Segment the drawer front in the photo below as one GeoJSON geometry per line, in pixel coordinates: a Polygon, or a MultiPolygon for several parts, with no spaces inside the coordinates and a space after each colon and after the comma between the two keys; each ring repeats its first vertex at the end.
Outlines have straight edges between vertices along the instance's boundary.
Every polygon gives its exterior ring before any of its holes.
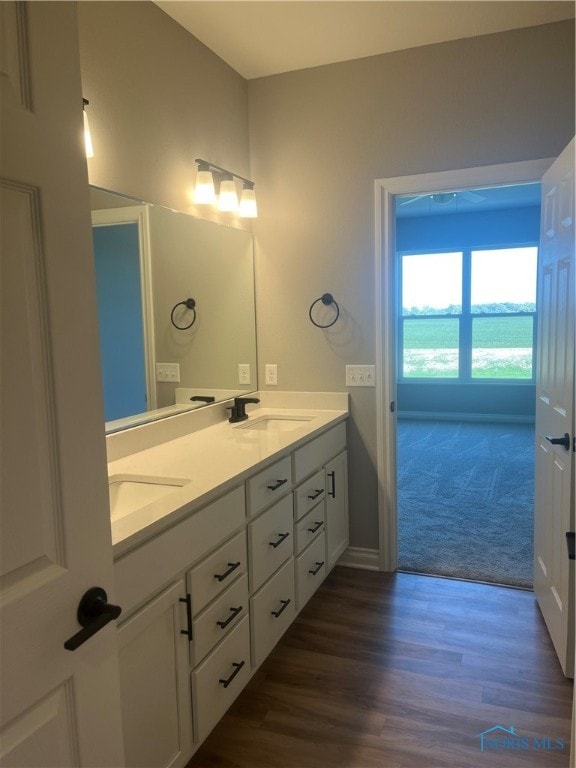
{"type": "Polygon", "coordinates": [[[249,599],[248,592],[248,576],[244,575],[227,589],[223,594],[193,620],[193,641],[190,647],[192,654],[192,666],[196,666],[221,640],[229,634],[248,612],[249,599]]]}
{"type": "Polygon", "coordinates": [[[295,451],[294,456],[294,483],[298,483],[340,452],[346,448],[346,423],[342,422],[295,451]]]}
{"type": "Polygon", "coordinates": [[[296,561],[296,581],[298,608],[299,611],[306,603],[322,582],[326,574],[325,534],[321,534],[303,553],[299,555],[296,561]]]}
{"type": "Polygon", "coordinates": [[[293,500],[290,494],[248,525],[248,534],[250,557],[250,592],[255,592],[274,571],[293,554],[293,500]]]}
{"type": "Polygon", "coordinates": [[[295,498],[295,519],[299,520],[311,509],[324,500],[326,493],[325,489],[326,485],[326,478],[324,470],[322,469],[310,478],[302,483],[296,490],[294,494],[295,498]]]}
{"type": "Polygon", "coordinates": [[[292,489],[291,457],[287,456],[278,462],[250,478],[247,483],[247,491],[249,516],[253,516],[292,489]]]}
{"type": "Polygon", "coordinates": [[[240,486],[204,507],[128,554],[115,561],[114,568],[117,601],[122,607],[125,615],[137,605],[142,603],[152,594],[158,591],[161,587],[228,538],[246,523],[244,487],[240,486]]]}
{"type": "Polygon", "coordinates": [[[250,640],[249,621],[247,615],[218,647],[207,657],[203,663],[192,672],[192,679],[194,722],[194,737],[197,742],[202,741],[226,711],[249,680],[251,672],[250,655],[250,640]]]}
{"type": "Polygon", "coordinates": [[[295,525],[295,554],[299,554],[318,536],[325,532],[325,505],[323,501],[313,509],[295,525]]]}
{"type": "Polygon", "coordinates": [[[292,558],[250,599],[250,615],[252,630],[252,664],[257,668],[264,660],[293,620],[296,612],[295,599],[294,561],[292,558]]]}
{"type": "Polygon", "coordinates": [[[240,576],[247,572],[247,560],[246,537],[245,530],[236,536],[199,564],[188,573],[188,591],[191,595],[193,614],[197,614],[211,601],[240,576]]]}

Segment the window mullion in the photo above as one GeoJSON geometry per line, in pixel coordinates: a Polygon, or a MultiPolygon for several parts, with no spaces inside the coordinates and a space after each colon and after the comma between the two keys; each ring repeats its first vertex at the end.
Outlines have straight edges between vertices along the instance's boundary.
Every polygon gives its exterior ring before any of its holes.
{"type": "Polygon", "coordinates": [[[471,309],[471,249],[467,248],[462,251],[462,311],[460,319],[459,362],[459,376],[462,381],[471,381],[472,353],[472,332],[471,309]]]}

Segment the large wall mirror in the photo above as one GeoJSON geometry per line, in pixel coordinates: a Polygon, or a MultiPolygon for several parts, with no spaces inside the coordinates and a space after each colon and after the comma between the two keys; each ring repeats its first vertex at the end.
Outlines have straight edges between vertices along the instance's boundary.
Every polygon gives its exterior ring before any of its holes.
{"type": "Polygon", "coordinates": [[[253,245],[251,233],[208,221],[91,186],[91,202],[106,429],[111,432],[223,400],[257,389],[253,245]]]}

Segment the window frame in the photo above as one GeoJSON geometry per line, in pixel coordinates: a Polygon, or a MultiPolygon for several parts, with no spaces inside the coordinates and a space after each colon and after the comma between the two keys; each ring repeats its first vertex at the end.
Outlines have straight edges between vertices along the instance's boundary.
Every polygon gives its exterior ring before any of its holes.
{"type": "Polygon", "coordinates": [[[506,312],[476,313],[471,311],[472,269],[472,253],[519,248],[535,248],[538,274],[539,243],[532,241],[521,243],[510,243],[478,246],[468,245],[457,248],[437,248],[397,251],[397,382],[403,384],[427,384],[456,385],[471,384],[483,386],[497,385],[530,386],[535,385],[536,367],[536,357],[537,311],[506,312]],[[472,330],[474,318],[491,318],[494,317],[532,317],[532,345],[531,378],[476,377],[472,376],[472,330]],[[403,273],[403,258],[407,256],[422,256],[446,253],[461,253],[462,262],[461,313],[453,313],[418,315],[404,315],[402,301],[403,273]],[[458,319],[458,376],[447,377],[404,376],[404,323],[405,319],[418,320],[443,319],[458,319]]]}

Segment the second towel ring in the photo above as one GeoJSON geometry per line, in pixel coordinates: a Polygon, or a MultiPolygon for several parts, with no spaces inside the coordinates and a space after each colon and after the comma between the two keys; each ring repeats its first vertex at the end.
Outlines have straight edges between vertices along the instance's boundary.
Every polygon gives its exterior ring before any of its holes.
{"type": "Polygon", "coordinates": [[[340,313],[340,309],[338,304],[330,293],[326,293],[312,303],[309,310],[309,318],[314,325],[319,328],[328,328],[332,326],[337,322],[340,313]],[[315,321],[312,315],[313,307],[320,302],[326,306],[333,304],[336,309],[336,315],[330,323],[323,325],[315,321]]]}
{"type": "Polygon", "coordinates": [[[196,303],[193,298],[189,298],[176,304],[173,308],[171,312],[171,321],[174,327],[180,330],[186,330],[190,328],[194,325],[197,316],[195,307],[196,303]],[[178,307],[183,305],[188,309],[192,311],[193,315],[192,320],[189,325],[183,326],[178,326],[174,319],[174,314],[178,307]]]}

